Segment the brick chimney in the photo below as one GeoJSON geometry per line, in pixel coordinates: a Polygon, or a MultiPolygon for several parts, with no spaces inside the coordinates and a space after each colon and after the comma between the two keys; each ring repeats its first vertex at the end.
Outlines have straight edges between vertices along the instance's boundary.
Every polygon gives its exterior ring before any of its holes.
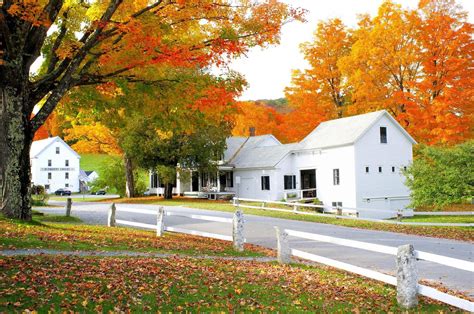
{"type": "Polygon", "coordinates": [[[251,137],[255,136],[256,131],[255,127],[250,127],[249,130],[249,136],[251,137]]]}

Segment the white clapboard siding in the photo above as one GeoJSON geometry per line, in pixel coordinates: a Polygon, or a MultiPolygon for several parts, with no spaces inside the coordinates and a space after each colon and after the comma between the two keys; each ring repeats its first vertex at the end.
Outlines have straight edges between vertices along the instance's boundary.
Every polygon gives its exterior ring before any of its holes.
{"type": "Polygon", "coordinates": [[[218,239],[228,241],[233,241],[233,240],[232,236],[228,236],[224,235],[211,233],[193,230],[186,229],[175,227],[169,227],[167,226],[163,229],[165,229],[165,231],[181,233],[206,237],[218,239]]]}

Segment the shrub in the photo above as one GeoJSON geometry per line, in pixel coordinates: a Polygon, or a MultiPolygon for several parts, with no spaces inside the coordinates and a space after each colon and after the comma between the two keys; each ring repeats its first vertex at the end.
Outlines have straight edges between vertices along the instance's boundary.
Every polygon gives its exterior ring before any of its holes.
{"type": "Polygon", "coordinates": [[[460,203],[472,197],[474,190],[474,141],[472,140],[465,143],[452,147],[436,147],[420,146],[416,152],[413,164],[403,172],[406,177],[406,184],[411,190],[412,206],[416,207],[421,206],[433,206],[438,209],[450,204],[460,203]]]}
{"type": "Polygon", "coordinates": [[[46,206],[49,199],[49,195],[46,192],[46,190],[44,186],[40,185],[34,185],[32,186],[31,195],[31,202],[32,206],[46,206]]]}

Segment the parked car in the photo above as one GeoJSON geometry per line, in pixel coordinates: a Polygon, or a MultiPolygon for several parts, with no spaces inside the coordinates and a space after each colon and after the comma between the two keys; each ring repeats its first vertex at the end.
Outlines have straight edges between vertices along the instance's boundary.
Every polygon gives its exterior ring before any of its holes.
{"type": "Polygon", "coordinates": [[[71,195],[71,191],[67,189],[59,188],[61,189],[59,189],[54,192],[55,194],[56,195],[65,196],[65,195],[69,196],[71,195]]]}
{"type": "Polygon", "coordinates": [[[105,195],[106,193],[106,191],[104,190],[99,190],[95,192],[90,193],[92,194],[90,195],[105,195]]]}

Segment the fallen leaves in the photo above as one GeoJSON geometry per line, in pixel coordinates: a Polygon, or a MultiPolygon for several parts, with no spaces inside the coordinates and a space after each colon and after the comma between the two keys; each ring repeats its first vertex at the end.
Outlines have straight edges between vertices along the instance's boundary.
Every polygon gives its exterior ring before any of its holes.
{"type": "MultiPolygon", "coordinates": [[[[144,310],[169,312],[184,311],[287,311],[348,312],[355,308],[362,312],[373,311],[397,311],[394,288],[345,273],[323,268],[282,265],[244,261],[216,260],[202,260],[175,257],[163,259],[143,258],[82,258],[67,256],[6,257],[0,269],[0,312],[36,310],[41,312],[48,311],[60,312],[71,311],[135,312],[144,310]],[[36,297],[31,297],[30,290],[35,290],[36,297]]],[[[433,310],[452,310],[448,307],[422,299],[416,311],[433,310]]]]}
{"type": "MultiPolygon", "coordinates": [[[[111,228],[100,226],[96,226],[61,224],[50,223],[34,226],[19,224],[6,220],[0,220],[0,249],[33,248],[96,250],[121,250],[144,251],[155,251],[177,253],[220,255],[243,255],[234,251],[230,242],[207,238],[204,242],[202,237],[178,234],[166,234],[162,237],[156,237],[154,232],[140,230],[128,228],[111,228]]],[[[274,255],[273,251],[253,245],[246,244],[244,255],[274,255]]]]}

